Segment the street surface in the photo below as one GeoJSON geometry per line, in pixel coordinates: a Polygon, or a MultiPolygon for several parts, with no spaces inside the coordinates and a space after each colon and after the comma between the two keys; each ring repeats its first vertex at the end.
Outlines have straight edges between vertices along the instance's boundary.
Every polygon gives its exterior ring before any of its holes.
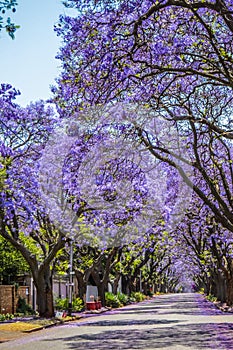
{"type": "Polygon", "coordinates": [[[86,350],[135,349],[139,350],[143,349],[148,350],[154,349],[181,350],[187,349],[192,350],[215,350],[213,349],[225,350],[233,349],[233,314],[223,313],[215,308],[212,304],[204,300],[201,295],[193,293],[194,294],[174,294],[157,296],[152,300],[137,304],[132,305],[96,316],[90,317],[59,326],[28,334],[19,339],[0,344],[0,350],[22,350],[62,350],[71,349],[86,350]]]}

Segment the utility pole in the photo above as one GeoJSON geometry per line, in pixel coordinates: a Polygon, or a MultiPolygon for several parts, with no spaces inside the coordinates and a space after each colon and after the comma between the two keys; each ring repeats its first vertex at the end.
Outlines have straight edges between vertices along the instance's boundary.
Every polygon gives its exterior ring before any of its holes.
{"type": "Polygon", "coordinates": [[[72,310],[72,306],[73,288],[73,242],[71,239],[70,244],[70,254],[69,271],[69,283],[68,288],[69,292],[68,311],[68,315],[71,316],[72,310]]]}

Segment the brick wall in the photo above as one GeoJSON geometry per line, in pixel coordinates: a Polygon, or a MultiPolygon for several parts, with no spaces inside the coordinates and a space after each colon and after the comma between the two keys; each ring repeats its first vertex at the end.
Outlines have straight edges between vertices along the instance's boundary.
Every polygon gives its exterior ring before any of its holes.
{"type": "Polygon", "coordinates": [[[10,313],[14,313],[15,311],[15,287],[10,285],[0,285],[0,313],[3,314],[10,313]]]}
{"type": "Polygon", "coordinates": [[[30,294],[30,287],[26,286],[19,286],[16,290],[15,286],[11,285],[0,285],[0,314],[4,314],[9,313],[14,314],[16,311],[17,304],[19,296],[26,299],[27,304],[31,305],[30,294]]]}

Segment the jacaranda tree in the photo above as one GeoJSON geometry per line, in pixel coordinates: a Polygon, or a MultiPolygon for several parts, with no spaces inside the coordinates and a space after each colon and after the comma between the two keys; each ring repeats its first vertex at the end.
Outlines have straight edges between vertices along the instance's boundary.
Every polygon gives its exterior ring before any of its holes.
{"type": "Polygon", "coordinates": [[[40,190],[38,177],[39,161],[46,142],[56,123],[56,117],[52,109],[40,101],[23,108],[16,104],[14,99],[19,93],[8,84],[2,84],[0,94],[0,167],[0,233],[3,238],[9,242],[20,252],[30,268],[37,291],[37,295],[38,311],[41,316],[48,317],[52,317],[54,313],[53,308],[51,265],[59,250],[65,246],[65,237],[64,232],[55,227],[48,216],[46,211],[40,198],[40,190]]]}
{"type": "MultiPolygon", "coordinates": [[[[176,124],[180,134],[189,136],[189,146],[192,159],[192,166],[196,168],[205,181],[212,198],[208,198],[204,191],[193,183],[183,168],[186,160],[177,155],[183,162],[178,169],[188,185],[193,187],[195,191],[211,208],[216,216],[226,228],[233,230],[231,210],[231,189],[227,184],[226,178],[231,175],[231,124],[230,112],[232,103],[231,58],[231,2],[215,1],[204,2],[164,1],[155,2],[147,1],[112,2],[108,7],[105,2],[99,1],[92,3],[71,1],[70,5],[78,8],[77,18],[61,17],[56,30],[62,37],[64,44],[58,56],[63,63],[63,71],[54,90],[58,104],[59,111],[73,115],[88,106],[118,101],[126,103],[141,103],[146,107],[151,106],[155,112],[155,117],[160,116],[176,124]],[[218,173],[221,184],[224,189],[224,195],[220,194],[217,187],[219,186],[210,174],[213,166],[218,173]],[[202,153],[210,154],[212,164],[206,169],[207,157],[203,158],[202,153]],[[215,153],[221,143],[222,154],[215,153]],[[199,151],[202,147],[206,148],[203,153],[199,151]]],[[[148,139],[148,130],[140,127],[138,132],[146,147],[158,158],[174,166],[161,139],[159,144],[148,139]]]]}
{"type": "MultiPolygon", "coordinates": [[[[232,42],[233,20],[232,11],[233,5],[231,0],[188,1],[180,0],[155,1],[147,0],[113,1],[84,1],[67,1],[66,5],[77,9],[77,17],[61,16],[60,21],[55,30],[64,42],[57,57],[62,61],[63,70],[57,81],[57,86],[53,88],[59,113],[70,118],[74,116],[82,121],[81,111],[94,106],[122,103],[129,105],[140,104],[145,110],[152,109],[155,114],[148,113],[147,122],[142,124],[138,113],[131,114],[130,119],[142,144],[154,157],[176,169],[186,183],[210,209],[216,222],[221,224],[227,230],[233,233],[232,198],[233,191],[232,144],[232,80],[232,42]],[[176,128],[179,136],[187,139],[184,147],[187,151],[189,158],[176,149],[170,150],[164,140],[162,134],[158,135],[156,130],[159,117],[176,128]],[[185,168],[187,164],[192,167],[193,173],[185,168]]],[[[233,304],[233,295],[227,301],[233,304]]],[[[99,123],[104,122],[99,117],[99,123]]],[[[119,118],[117,113],[114,118],[119,118]]]]}
{"type": "Polygon", "coordinates": [[[197,198],[195,198],[193,206],[187,213],[185,218],[179,226],[177,232],[175,233],[178,240],[181,239],[180,244],[187,249],[190,253],[185,255],[190,255],[192,261],[192,265],[197,266],[199,269],[198,285],[203,287],[206,294],[211,294],[216,296],[219,300],[230,303],[232,296],[232,281],[231,277],[232,273],[232,250],[233,246],[232,235],[230,231],[224,229],[221,225],[217,223],[210,209],[197,198]]]}

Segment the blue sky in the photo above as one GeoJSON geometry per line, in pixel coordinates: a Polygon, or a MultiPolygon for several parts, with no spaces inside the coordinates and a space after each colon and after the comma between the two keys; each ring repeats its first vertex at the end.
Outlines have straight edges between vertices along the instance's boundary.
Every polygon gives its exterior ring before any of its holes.
{"type": "Polygon", "coordinates": [[[4,31],[0,32],[0,83],[9,83],[21,91],[21,96],[17,97],[17,102],[23,106],[33,101],[41,99],[46,99],[51,95],[49,86],[54,83],[54,79],[59,73],[59,68],[60,62],[55,57],[60,45],[60,39],[57,38],[53,30],[53,26],[58,20],[60,14],[69,12],[62,4],[60,0],[18,0],[17,10],[15,14],[10,14],[10,16],[15,23],[20,25],[20,29],[18,29],[15,35],[15,40],[12,40],[4,31]]]}

